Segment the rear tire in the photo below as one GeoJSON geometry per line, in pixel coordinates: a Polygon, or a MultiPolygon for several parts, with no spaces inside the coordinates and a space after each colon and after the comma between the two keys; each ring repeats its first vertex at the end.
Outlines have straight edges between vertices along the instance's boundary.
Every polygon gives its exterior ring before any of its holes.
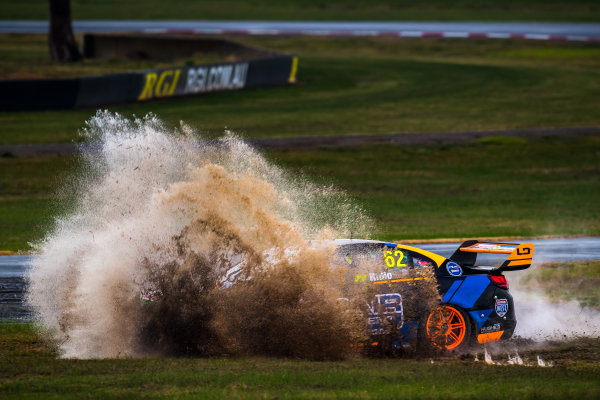
{"type": "Polygon", "coordinates": [[[471,321],[466,313],[456,306],[445,304],[437,308],[430,313],[426,321],[425,328],[426,337],[430,345],[436,349],[454,351],[467,349],[470,346],[472,338],[471,321]]]}

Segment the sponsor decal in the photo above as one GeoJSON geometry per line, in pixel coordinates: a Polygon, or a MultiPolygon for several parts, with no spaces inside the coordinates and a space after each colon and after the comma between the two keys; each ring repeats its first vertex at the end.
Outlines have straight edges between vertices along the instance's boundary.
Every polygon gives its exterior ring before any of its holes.
{"type": "Polygon", "coordinates": [[[469,248],[473,249],[477,249],[493,251],[512,251],[514,247],[515,246],[506,246],[494,244],[479,243],[474,245],[469,247],[469,248]]]}
{"type": "Polygon", "coordinates": [[[402,298],[399,293],[389,293],[385,294],[375,294],[376,302],[367,303],[368,311],[368,316],[367,321],[370,326],[371,334],[375,335],[387,333],[384,330],[383,318],[387,319],[390,322],[398,329],[402,327],[403,321],[403,313],[402,298]]]}
{"type": "Polygon", "coordinates": [[[177,68],[178,69],[170,69],[159,72],[150,72],[146,73],[144,86],[137,100],[147,100],[153,98],[159,98],[173,95],[181,73],[181,69],[177,68]]]}
{"type": "Polygon", "coordinates": [[[355,277],[355,282],[365,282],[366,280],[367,275],[365,274],[357,274],[355,277]]]}
{"type": "Polygon", "coordinates": [[[246,61],[241,63],[183,68],[185,83],[182,93],[182,87],[176,89],[182,73],[182,68],[177,68],[160,71],[146,73],[144,86],[137,100],[148,100],[154,98],[158,98],[172,96],[175,94],[189,94],[221,90],[228,90],[239,89],[245,87],[249,64],[246,61]]]}
{"type": "Polygon", "coordinates": [[[457,264],[453,262],[448,262],[446,266],[446,268],[449,274],[453,276],[458,276],[462,275],[462,268],[457,264]]]}
{"type": "Polygon", "coordinates": [[[495,323],[494,325],[482,327],[481,329],[481,333],[485,333],[496,332],[501,330],[501,324],[499,323],[495,323]]]}
{"type": "Polygon", "coordinates": [[[384,280],[388,280],[392,279],[393,276],[391,272],[382,272],[380,273],[369,273],[369,279],[372,283],[373,282],[384,280]]]}
{"type": "Polygon", "coordinates": [[[496,314],[500,317],[504,317],[507,314],[508,310],[508,303],[507,299],[497,299],[495,303],[495,310],[496,314]]]}
{"type": "Polygon", "coordinates": [[[248,62],[235,64],[217,65],[209,67],[193,67],[188,70],[186,84],[184,93],[196,93],[213,91],[218,90],[231,90],[245,87],[248,68],[248,62]]]}
{"type": "Polygon", "coordinates": [[[519,246],[517,249],[517,255],[530,255],[532,250],[532,248],[528,247],[523,247],[519,246]]]}

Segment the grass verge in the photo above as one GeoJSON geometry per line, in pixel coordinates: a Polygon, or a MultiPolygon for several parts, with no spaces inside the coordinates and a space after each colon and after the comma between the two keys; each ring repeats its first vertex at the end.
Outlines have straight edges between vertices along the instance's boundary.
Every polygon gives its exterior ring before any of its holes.
{"type": "Polygon", "coordinates": [[[576,300],[583,306],[600,308],[600,293],[597,288],[600,287],[600,261],[566,262],[545,263],[541,264],[530,270],[521,278],[521,282],[533,289],[542,289],[547,295],[549,299],[553,299],[557,301],[576,300]]]}
{"type": "MultiPolygon", "coordinates": [[[[293,176],[339,187],[363,207],[377,222],[372,237],[391,240],[436,238],[561,235],[600,235],[600,136],[575,136],[518,140],[502,138],[488,139],[464,145],[372,146],[345,148],[328,148],[299,151],[274,151],[265,153],[267,158],[286,169],[293,176]]],[[[78,168],[77,157],[15,158],[0,158],[0,250],[29,250],[28,241],[39,239],[50,225],[54,215],[59,215],[73,200],[67,194],[58,192],[55,187],[69,184],[70,174],[78,168]]]]}
{"type": "Polygon", "coordinates": [[[376,220],[376,237],[392,240],[418,238],[519,236],[528,237],[549,234],[575,235],[579,234],[600,235],[599,183],[600,139],[596,135],[587,137],[547,138],[516,142],[512,139],[497,138],[464,145],[410,146],[379,146],[352,148],[273,152],[268,154],[275,162],[293,171],[302,171],[313,179],[323,183],[331,182],[345,190],[359,202],[376,220]]]}
{"type": "MultiPolygon", "coordinates": [[[[555,360],[556,366],[551,368],[491,365],[473,362],[472,356],[429,359],[354,359],[336,362],[311,362],[298,360],[245,358],[111,359],[89,360],[57,359],[56,355],[36,332],[33,324],[0,323],[0,394],[4,399],[51,398],[131,398],[276,399],[330,398],[389,399],[398,397],[420,399],[479,399],[483,397],[491,399],[520,398],[596,398],[600,393],[598,382],[600,342],[591,339],[553,345],[543,351],[546,362],[555,360]],[[577,356],[585,350],[586,357],[577,356]]],[[[535,358],[535,353],[522,353],[525,358],[535,358]]]]}
{"type": "Polygon", "coordinates": [[[73,200],[65,193],[61,193],[60,188],[68,184],[69,176],[79,165],[76,157],[38,157],[21,159],[17,158],[3,157],[0,160],[0,215],[0,250],[25,251],[30,250],[29,242],[40,239],[50,227],[53,216],[63,211],[73,200]]]}
{"type": "MultiPolygon", "coordinates": [[[[141,116],[152,111],[170,123],[177,124],[182,120],[210,136],[220,135],[226,127],[248,137],[283,137],[414,132],[445,132],[561,126],[600,126],[600,49],[597,44],[575,43],[554,43],[512,40],[446,40],[436,39],[402,40],[386,38],[241,38],[245,42],[299,55],[298,83],[294,86],[229,92],[218,92],[196,96],[111,107],[113,111],[141,116]]],[[[139,68],[147,64],[119,62],[88,62],[77,66],[49,63],[44,37],[4,36],[0,43],[0,75],[66,76],[139,68]]],[[[77,131],[94,109],[51,112],[0,112],[0,144],[50,143],[78,140],[77,131]]]]}

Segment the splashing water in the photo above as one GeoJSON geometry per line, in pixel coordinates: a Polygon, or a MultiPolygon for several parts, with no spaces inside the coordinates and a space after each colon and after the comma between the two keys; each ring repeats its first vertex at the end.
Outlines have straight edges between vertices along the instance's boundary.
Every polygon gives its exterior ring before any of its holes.
{"type": "Polygon", "coordinates": [[[492,365],[496,364],[493,360],[491,355],[488,351],[488,349],[486,344],[484,344],[484,360],[486,364],[488,364],[492,365]]]}
{"type": "Polygon", "coordinates": [[[201,141],[188,126],[170,130],[154,115],[132,120],[104,111],[90,119],[82,134],[89,144],[83,147],[81,158],[85,167],[74,180],[73,191],[76,202],[71,212],[57,219],[55,229],[36,247],[40,254],[33,262],[28,297],[40,320],[56,341],[62,356],[79,358],[133,356],[153,354],[254,354],[320,358],[343,357],[364,334],[364,323],[358,302],[338,302],[344,283],[343,272],[330,267],[333,250],[328,247],[311,248],[309,240],[346,236],[351,232],[368,232],[369,220],[338,191],[291,178],[230,133],[218,141],[201,141]],[[160,301],[144,305],[140,300],[140,293],[160,293],[160,301]]]}
{"type": "Polygon", "coordinates": [[[508,355],[508,359],[507,363],[510,365],[524,365],[524,363],[518,352],[515,352],[515,353],[512,357],[509,353],[508,355]]]}

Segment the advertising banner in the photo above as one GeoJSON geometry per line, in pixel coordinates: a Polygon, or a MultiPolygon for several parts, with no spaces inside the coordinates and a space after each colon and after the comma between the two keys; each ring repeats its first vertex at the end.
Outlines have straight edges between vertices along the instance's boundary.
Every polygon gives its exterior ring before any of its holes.
{"type": "Polygon", "coordinates": [[[233,90],[291,84],[295,82],[298,58],[290,55],[274,55],[267,57],[231,62],[185,66],[135,72],[66,79],[6,80],[0,80],[0,111],[35,110],[52,110],[76,108],[96,107],[212,92],[216,91],[233,90]]]}

